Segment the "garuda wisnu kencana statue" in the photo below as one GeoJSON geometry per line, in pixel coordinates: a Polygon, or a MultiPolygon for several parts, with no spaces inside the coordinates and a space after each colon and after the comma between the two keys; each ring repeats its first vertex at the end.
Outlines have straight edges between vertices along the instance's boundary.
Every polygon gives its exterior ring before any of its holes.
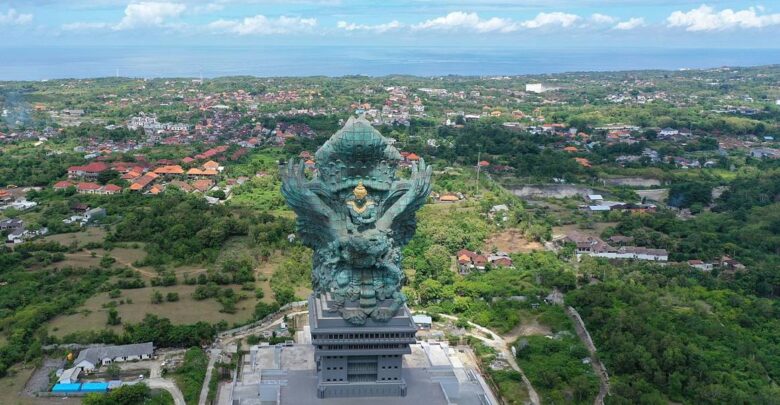
{"type": "Polygon", "coordinates": [[[297,213],[297,231],[303,243],[314,250],[312,277],[314,294],[329,294],[344,319],[352,324],[361,325],[369,318],[380,321],[388,321],[406,303],[401,287],[405,277],[401,267],[401,250],[413,236],[416,226],[415,212],[424,204],[430,192],[431,180],[431,168],[421,159],[411,164],[411,176],[407,179],[399,179],[397,172],[402,158],[398,150],[363,118],[350,118],[344,127],[333,135],[315,154],[315,169],[312,177],[307,177],[304,163],[290,161],[282,171],[283,182],[282,191],[288,205],[297,213]]]}

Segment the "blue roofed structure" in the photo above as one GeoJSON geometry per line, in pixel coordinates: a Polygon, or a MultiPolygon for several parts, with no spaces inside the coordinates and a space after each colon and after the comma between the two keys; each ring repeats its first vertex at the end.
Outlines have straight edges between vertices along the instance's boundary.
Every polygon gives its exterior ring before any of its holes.
{"type": "Polygon", "coordinates": [[[81,392],[108,392],[108,383],[104,382],[91,382],[89,383],[85,383],[81,385],[81,392]]]}
{"type": "Polygon", "coordinates": [[[58,383],[52,388],[52,392],[57,393],[74,393],[80,391],[81,383],[58,383]]]}

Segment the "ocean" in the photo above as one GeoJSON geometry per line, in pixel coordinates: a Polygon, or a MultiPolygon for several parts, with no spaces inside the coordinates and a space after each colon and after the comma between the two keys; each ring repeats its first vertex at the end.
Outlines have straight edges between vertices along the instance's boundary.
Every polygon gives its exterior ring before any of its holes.
{"type": "Polygon", "coordinates": [[[568,49],[476,48],[443,47],[331,46],[232,46],[224,47],[202,46],[176,47],[43,47],[27,48],[0,46],[0,80],[38,80],[68,78],[87,78],[113,76],[154,78],[159,77],[213,77],[242,75],[265,76],[335,76],[356,75],[379,76],[398,74],[425,76],[464,75],[483,76],[537,74],[588,71],[605,71],[700,68],[780,64],[780,49],[638,49],[632,48],[568,49]]]}

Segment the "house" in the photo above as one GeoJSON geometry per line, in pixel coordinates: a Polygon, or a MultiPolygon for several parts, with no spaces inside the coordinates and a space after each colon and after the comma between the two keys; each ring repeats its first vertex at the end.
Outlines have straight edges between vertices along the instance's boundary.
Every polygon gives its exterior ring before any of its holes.
{"type": "Polygon", "coordinates": [[[196,180],[191,183],[191,186],[197,191],[204,193],[208,191],[213,185],[214,184],[212,180],[206,179],[202,179],[200,180],[196,180]]]}
{"type": "Polygon", "coordinates": [[[470,273],[470,271],[474,269],[481,270],[485,270],[486,266],[488,263],[488,257],[466,249],[461,249],[456,255],[458,261],[459,273],[464,275],[470,273]]]}
{"type": "Polygon", "coordinates": [[[497,252],[487,256],[487,259],[490,264],[496,267],[505,267],[509,268],[513,267],[513,263],[511,258],[509,257],[507,253],[501,252],[497,252]]]}
{"type": "Polygon", "coordinates": [[[78,382],[79,375],[81,372],[80,368],[73,367],[62,371],[58,376],[58,384],[73,384],[78,382]]]}
{"type": "Polygon", "coordinates": [[[99,194],[112,195],[116,194],[122,191],[122,187],[112,184],[108,184],[104,186],[101,189],[99,194]]]}
{"type": "Polygon", "coordinates": [[[674,129],[669,127],[665,128],[663,128],[658,134],[659,137],[669,137],[674,136],[679,134],[679,130],[674,129]]]}
{"type": "Polygon", "coordinates": [[[184,192],[188,193],[193,191],[195,189],[187,183],[183,181],[179,180],[173,180],[175,181],[171,181],[168,185],[173,186],[184,192]]]}
{"type": "Polygon", "coordinates": [[[55,183],[53,187],[55,191],[56,190],[64,190],[72,186],[73,184],[69,181],[65,180],[55,183]]]}
{"type": "Polygon", "coordinates": [[[594,202],[599,202],[603,201],[603,197],[601,195],[597,194],[588,194],[587,197],[587,201],[594,202]]]}
{"type": "Polygon", "coordinates": [[[130,187],[129,187],[131,191],[135,191],[142,192],[146,190],[158,176],[154,173],[147,173],[142,176],[134,180],[130,187]]]}
{"type": "Polygon", "coordinates": [[[589,168],[592,166],[590,162],[587,158],[582,158],[579,157],[575,158],[575,161],[583,167],[588,168],[589,168]]]}
{"type": "Polygon", "coordinates": [[[76,189],[79,194],[98,194],[101,187],[99,184],[91,182],[82,182],[78,183],[76,189]]]}
{"type": "Polygon", "coordinates": [[[712,263],[706,263],[700,260],[688,260],[688,265],[694,268],[696,268],[703,271],[709,271],[713,270],[714,266],[712,263]]]}
{"type": "Polygon", "coordinates": [[[412,319],[414,323],[417,327],[419,329],[430,329],[432,325],[432,317],[425,315],[421,314],[417,314],[412,316],[412,319]]]}
{"type": "Polygon", "coordinates": [[[44,227],[34,231],[27,230],[23,228],[17,228],[12,231],[8,234],[7,239],[7,243],[13,243],[15,244],[22,243],[28,240],[34,239],[35,237],[44,235],[48,233],[48,228],[44,227]]]}
{"type": "Polygon", "coordinates": [[[149,359],[153,356],[154,350],[152,341],[147,343],[133,344],[117,346],[109,346],[89,348],[82,350],[74,362],[74,367],[86,372],[91,372],[103,365],[107,365],[116,362],[120,362],[149,359]]]}
{"type": "Polygon", "coordinates": [[[763,158],[772,159],[776,159],[780,158],[780,149],[766,148],[754,148],[750,150],[750,156],[754,158],[763,159],[763,158]]]}
{"type": "Polygon", "coordinates": [[[634,238],[632,237],[620,235],[614,235],[609,238],[609,241],[613,243],[614,244],[620,245],[624,245],[630,243],[634,241],[634,238]]]}
{"type": "Polygon", "coordinates": [[[24,224],[23,220],[19,219],[15,219],[11,218],[12,219],[5,219],[0,221],[0,231],[10,230],[22,228],[24,227],[24,224]]]}
{"type": "Polygon", "coordinates": [[[99,174],[109,169],[110,167],[109,165],[103,162],[93,162],[83,166],[72,166],[68,168],[68,174],[69,178],[74,178],[81,177],[89,179],[96,179],[99,174]]]}
{"type": "Polygon", "coordinates": [[[180,165],[168,165],[164,166],[161,166],[155,169],[154,169],[153,173],[157,175],[162,176],[171,177],[181,175],[185,173],[183,169],[180,165]]]}
{"type": "Polygon", "coordinates": [[[208,160],[210,161],[205,162],[202,166],[204,170],[219,170],[220,167],[218,163],[212,160],[208,160]]]}
{"type": "Polygon", "coordinates": [[[575,252],[578,258],[583,255],[613,259],[627,259],[640,260],[659,261],[664,262],[668,261],[668,252],[664,249],[656,249],[632,246],[623,246],[616,248],[608,244],[598,237],[586,235],[578,232],[572,232],[561,240],[565,243],[574,243],[576,247],[575,252]]]}
{"type": "Polygon", "coordinates": [[[12,193],[7,190],[4,190],[0,189],[0,204],[3,204],[8,203],[14,200],[15,198],[12,194],[12,193]]]}
{"type": "Polygon", "coordinates": [[[724,255],[721,258],[719,262],[720,267],[726,270],[739,271],[745,270],[747,266],[745,266],[736,260],[724,255]]]}

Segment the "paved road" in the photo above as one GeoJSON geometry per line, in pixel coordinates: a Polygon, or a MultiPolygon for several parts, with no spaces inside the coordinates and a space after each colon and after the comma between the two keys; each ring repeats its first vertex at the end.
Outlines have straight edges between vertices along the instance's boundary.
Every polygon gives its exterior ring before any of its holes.
{"type": "Polygon", "coordinates": [[[182,393],[173,381],[167,379],[161,378],[151,378],[146,381],[147,385],[151,388],[163,389],[168,391],[173,397],[175,405],[186,405],[184,398],[182,393]]]}
{"type": "Polygon", "coordinates": [[[221,351],[220,349],[211,349],[209,355],[209,360],[204,381],[202,387],[199,399],[199,405],[206,405],[206,403],[209,391],[209,383],[211,379],[212,374],[215,362],[219,358],[221,351]]]}
{"type": "MultiPolygon", "coordinates": [[[[529,394],[529,399],[533,405],[541,405],[540,397],[533,387],[531,383],[517,363],[514,357],[508,347],[509,342],[496,333],[489,329],[469,321],[469,325],[475,329],[491,337],[490,339],[480,335],[469,332],[467,334],[480,340],[486,343],[495,349],[501,352],[512,368],[520,374],[523,381],[529,394]]],[[[455,316],[444,314],[440,314],[441,317],[457,321],[459,318],[455,316]]]]}

